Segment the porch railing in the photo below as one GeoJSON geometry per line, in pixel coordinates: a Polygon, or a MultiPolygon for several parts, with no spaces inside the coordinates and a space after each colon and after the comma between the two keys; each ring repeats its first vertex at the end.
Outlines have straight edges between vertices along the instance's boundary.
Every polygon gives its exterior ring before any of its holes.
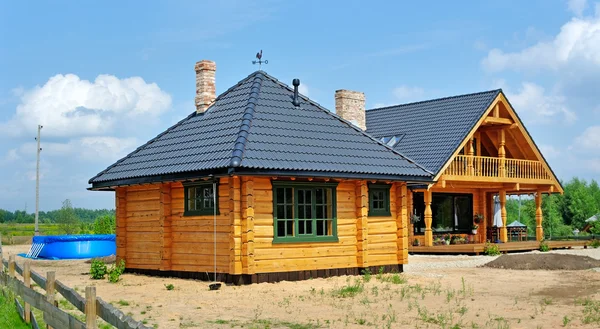
{"type": "Polygon", "coordinates": [[[540,161],[515,159],[479,156],[457,155],[445,172],[446,175],[459,176],[482,177],[489,177],[493,178],[500,177],[521,179],[542,180],[550,180],[551,176],[546,170],[540,161]]]}

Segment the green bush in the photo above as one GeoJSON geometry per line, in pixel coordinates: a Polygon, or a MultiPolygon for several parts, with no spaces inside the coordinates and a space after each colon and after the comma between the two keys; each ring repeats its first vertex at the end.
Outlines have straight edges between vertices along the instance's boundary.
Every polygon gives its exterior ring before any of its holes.
{"type": "Polygon", "coordinates": [[[544,252],[548,252],[550,249],[548,243],[546,241],[542,240],[539,245],[539,251],[544,252]]]}
{"type": "Polygon", "coordinates": [[[107,267],[105,263],[102,260],[98,259],[93,259],[91,263],[91,268],[90,270],[91,278],[97,280],[104,279],[107,273],[107,267]]]}
{"type": "Polygon", "coordinates": [[[107,271],[108,278],[109,282],[114,283],[118,282],[125,269],[125,261],[121,259],[120,261],[114,264],[107,271]]]}
{"type": "Polygon", "coordinates": [[[95,234],[114,234],[115,232],[116,227],[115,220],[115,216],[113,215],[105,215],[97,218],[95,220],[93,224],[93,230],[95,234]]]}
{"type": "Polygon", "coordinates": [[[591,248],[596,248],[600,247],[600,240],[596,239],[591,240],[588,244],[588,246],[593,247],[591,248]]]}
{"type": "Polygon", "coordinates": [[[175,288],[173,284],[166,284],[165,286],[167,290],[172,291],[170,290],[174,290],[174,288],[175,288]]]}
{"type": "Polygon", "coordinates": [[[501,254],[499,250],[499,249],[498,245],[490,243],[491,242],[486,242],[483,252],[485,255],[492,256],[496,256],[501,254]]]}

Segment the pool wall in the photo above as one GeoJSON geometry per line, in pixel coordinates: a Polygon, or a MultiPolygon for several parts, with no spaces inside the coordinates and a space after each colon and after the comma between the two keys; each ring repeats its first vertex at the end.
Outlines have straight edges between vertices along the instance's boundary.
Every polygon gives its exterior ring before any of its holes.
{"type": "Polygon", "coordinates": [[[37,255],[33,254],[32,257],[36,258],[59,259],[76,259],[100,257],[112,255],[116,253],[116,235],[63,235],[61,236],[37,236],[33,237],[32,250],[37,247],[37,249],[41,249],[37,255]]]}

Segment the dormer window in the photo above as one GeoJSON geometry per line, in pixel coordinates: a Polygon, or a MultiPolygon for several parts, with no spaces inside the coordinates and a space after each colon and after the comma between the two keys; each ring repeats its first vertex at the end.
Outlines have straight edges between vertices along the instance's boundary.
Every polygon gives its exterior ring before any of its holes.
{"type": "Polygon", "coordinates": [[[402,138],[405,135],[401,134],[403,135],[398,135],[382,137],[380,140],[383,143],[387,145],[392,148],[395,147],[402,138]]]}

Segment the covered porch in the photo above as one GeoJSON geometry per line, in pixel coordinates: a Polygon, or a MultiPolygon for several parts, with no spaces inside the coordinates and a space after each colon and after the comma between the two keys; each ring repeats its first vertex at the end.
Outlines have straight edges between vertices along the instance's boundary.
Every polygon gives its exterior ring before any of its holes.
{"type": "MultiPolygon", "coordinates": [[[[473,243],[471,244],[445,245],[433,246],[412,246],[409,248],[409,252],[415,254],[473,254],[478,255],[484,252],[485,243],[473,243]]],[[[539,247],[539,241],[517,241],[515,242],[497,244],[498,248],[501,253],[537,250],[539,247]]],[[[584,240],[573,240],[569,241],[549,241],[547,242],[550,249],[570,249],[574,247],[582,247],[586,248],[588,241],[584,240]]]]}
{"type": "MultiPolygon", "coordinates": [[[[542,194],[551,192],[551,186],[510,183],[454,182],[439,183],[432,186],[428,189],[414,189],[409,192],[409,234],[411,247],[424,247],[484,244],[487,241],[504,243],[523,242],[527,241],[532,232],[527,233],[527,227],[508,227],[506,205],[507,196],[523,194],[533,195],[536,206],[536,217],[535,240],[540,242],[543,238],[543,227],[542,194]]],[[[534,241],[537,247],[540,243],[534,241]]]]}

